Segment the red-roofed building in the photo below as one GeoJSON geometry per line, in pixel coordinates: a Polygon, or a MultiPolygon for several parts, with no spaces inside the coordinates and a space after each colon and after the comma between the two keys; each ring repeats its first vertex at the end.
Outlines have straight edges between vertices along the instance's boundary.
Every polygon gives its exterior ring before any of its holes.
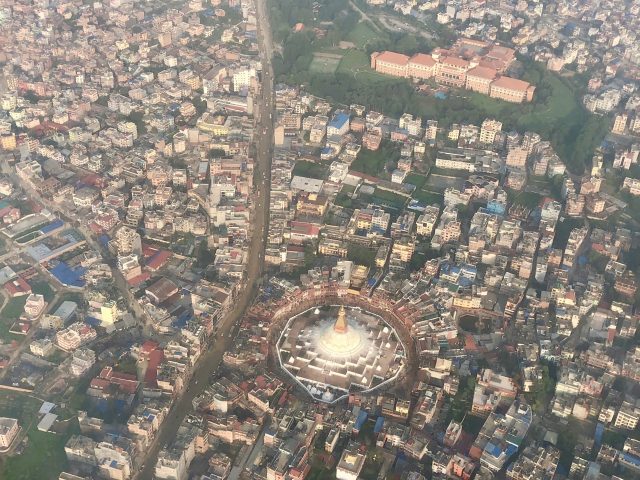
{"type": "Polygon", "coordinates": [[[492,82],[490,92],[490,97],[499,99],[514,103],[521,103],[527,101],[531,101],[536,87],[524,81],[508,77],[500,77],[492,82]]]}
{"type": "Polygon", "coordinates": [[[306,222],[294,221],[290,221],[290,240],[297,242],[302,242],[310,240],[317,239],[319,234],[320,229],[319,225],[306,222]]]}
{"type": "Polygon", "coordinates": [[[172,255],[171,251],[164,250],[160,250],[153,255],[146,261],[146,265],[149,270],[155,271],[159,269],[165,265],[172,255]]]}
{"type": "Polygon", "coordinates": [[[435,75],[436,62],[431,55],[419,53],[410,58],[408,64],[408,73],[410,77],[421,79],[426,79],[431,78],[435,75]]]}
{"type": "Polygon", "coordinates": [[[371,68],[381,73],[399,77],[421,80],[433,78],[440,84],[479,92],[508,102],[519,103],[532,100],[535,87],[524,81],[500,75],[508,69],[515,57],[514,49],[466,39],[458,42],[450,49],[437,49],[430,55],[420,53],[409,57],[399,53],[387,51],[375,52],[371,55],[371,68]]]}
{"type": "Polygon", "coordinates": [[[148,358],[148,362],[144,380],[145,387],[150,388],[157,388],[158,386],[157,380],[158,368],[162,362],[164,358],[164,351],[158,348],[149,353],[148,358]]]}
{"type": "Polygon", "coordinates": [[[491,68],[480,66],[476,66],[467,72],[465,89],[478,92],[489,96],[492,81],[497,77],[497,71],[491,68]]]}
{"type": "Polygon", "coordinates": [[[28,295],[32,293],[32,290],[29,284],[21,277],[17,277],[17,278],[8,282],[3,285],[8,294],[11,298],[28,295]]]}
{"type": "Polygon", "coordinates": [[[409,56],[393,52],[385,51],[383,52],[374,52],[371,56],[371,68],[379,72],[393,76],[406,78],[408,75],[408,68],[409,56]]]}
{"type": "Polygon", "coordinates": [[[141,274],[128,279],[127,278],[127,283],[131,286],[135,286],[139,285],[148,280],[151,278],[151,274],[147,272],[145,272],[141,274]]]}
{"type": "Polygon", "coordinates": [[[113,371],[112,367],[108,366],[103,368],[98,377],[91,380],[90,388],[103,391],[112,386],[121,391],[130,394],[135,394],[138,388],[140,383],[135,375],[113,371]]]}
{"type": "Polygon", "coordinates": [[[440,57],[434,59],[438,61],[438,63],[435,73],[435,80],[441,84],[458,88],[464,88],[466,81],[466,73],[469,67],[469,61],[459,58],[450,56],[440,57]]]}

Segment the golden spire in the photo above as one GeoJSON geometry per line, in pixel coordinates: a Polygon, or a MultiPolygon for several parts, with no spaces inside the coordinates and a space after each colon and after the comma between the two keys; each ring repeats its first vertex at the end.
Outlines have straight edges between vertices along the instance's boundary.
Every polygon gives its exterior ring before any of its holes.
{"type": "Polygon", "coordinates": [[[337,333],[346,333],[348,326],[345,309],[344,306],[341,306],[334,326],[334,331],[337,333]]]}

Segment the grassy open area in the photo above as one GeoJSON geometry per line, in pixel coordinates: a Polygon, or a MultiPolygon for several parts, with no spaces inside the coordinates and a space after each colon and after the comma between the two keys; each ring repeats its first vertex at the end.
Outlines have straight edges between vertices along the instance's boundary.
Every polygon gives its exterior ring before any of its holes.
{"type": "Polygon", "coordinates": [[[427,176],[417,173],[413,172],[408,174],[403,183],[410,184],[416,186],[416,191],[420,190],[427,182],[427,176]]]}
{"type": "Polygon", "coordinates": [[[335,73],[341,63],[342,56],[337,54],[327,54],[315,53],[311,62],[309,66],[309,72],[317,74],[331,74],[335,73]]]}
{"type": "Polygon", "coordinates": [[[55,292],[48,282],[43,280],[41,281],[36,281],[31,284],[32,290],[33,293],[43,295],[46,302],[51,302],[55,296],[55,292]]]}
{"type": "Polygon", "coordinates": [[[380,188],[376,188],[372,198],[373,202],[378,204],[382,206],[388,206],[392,208],[399,209],[403,208],[407,202],[407,198],[401,195],[395,193],[391,191],[382,189],[380,188]]]}
{"type": "Polygon", "coordinates": [[[2,466],[3,470],[0,477],[6,480],[32,480],[36,478],[40,480],[57,479],[60,472],[64,471],[68,464],[64,447],[71,434],[59,434],[51,432],[42,432],[37,429],[35,422],[28,432],[28,447],[19,455],[8,458],[2,466]]]}
{"type": "Polygon", "coordinates": [[[384,173],[387,163],[395,163],[400,157],[400,152],[398,146],[388,141],[383,141],[379,149],[376,151],[369,150],[365,148],[361,149],[356,158],[351,165],[349,169],[374,176],[379,176],[384,173]]]}
{"type": "Polygon", "coordinates": [[[26,302],[27,296],[20,297],[17,297],[9,300],[0,314],[0,339],[8,343],[14,341],[21,342],[23,338],[21,335],[17,335],[10,332],[11,327],[15,321],[24,311],[24,306],[26,302]]]}
{"type": "Polygon", "coordinates": [[[348,247],[347,259],[350,260],[359,265],[364,265],[372,268],[375,264],[376,251],[373,250],[358,244],[350,244],[348,247]]]}
{"type": "Polygon", "coordinates": [[[0,416],[4,416],[18,419],[19,425],[27,431],[27,445],[20,455],[5,458],[0,464],[0,477],[4,480],[45,480],[58,478],[59,473],[67,468],[67,461],[64,449],[66,442],[71,434],[78,431],[77,422],[69,425],[63,434],[44,432],[37,431],[38,412],[41,402],[35,398],[10,392],[0,392],[0,416]]]}
{"type": "Polygon", "coordinates": [[[365,22],[359,22],[354,29],[349,32],[346,37],[346,40],[351,42],[355,44],[358,48],[365,49],[369,43],[380,40],[382,35],[374,30],[369,23],[365,22]]]}
{"type": "Polygon", "coordinates": [[[441,205],[443,201],[443,195],[439,193],[433,192],[426,190],[422,189],[420,190],[415,190],[412,196],[415,200],[417,200],[427,205],[436,204],[441,205]]]}
{"type": "Polygon", "coordinates": [[[293,175],[295,175],[312,178],[319,179],[324,179],[327,175],[328,169],[325,165],[318,163],[308,161],[304,160],[300,160],[295,163],[293,171],[293,175]]]}
{"type": "Polygon", "coordinates": [[[369,59],[366,53],[360,50],[354,49],[349,49],[343,56],[339,66],[338,71],[342,73],[353,74],[353,73],[362,69],[369,69],[369,59]]]}
{"type": "Polygon", "coordinates": [[[362,470],[360,476],[364,480],[373,480],[377,479],[384,462],[384,458],[382,454],[377,453],[375,449],[367,451],[367,456],[362,470]]]}
{"type": "Polygon", "coordinates": [[[24,310],[24,306],[28,297],[26,295],[24,296],[16,297],[8,300],[7,304],[2,311],[1,317],[3,321],[6,320],[10,320],[12,321],[20,317],[24,310]]]}

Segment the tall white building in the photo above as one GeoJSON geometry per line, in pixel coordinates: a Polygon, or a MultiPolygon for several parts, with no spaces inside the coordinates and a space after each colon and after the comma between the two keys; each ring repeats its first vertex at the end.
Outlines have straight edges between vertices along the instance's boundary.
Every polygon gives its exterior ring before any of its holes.
{"type": "Polygon", "coordinates": [[[361,472],[366,458],[363,454],[359,452],[358,445],[351,443],[344,451],[337,466],[336,477],[339,480],[357,480],[361,472]]]}

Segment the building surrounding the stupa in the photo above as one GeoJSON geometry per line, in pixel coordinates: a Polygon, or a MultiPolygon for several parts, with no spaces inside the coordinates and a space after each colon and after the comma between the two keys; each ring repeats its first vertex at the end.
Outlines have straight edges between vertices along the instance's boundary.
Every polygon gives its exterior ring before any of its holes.
{"type": "Polygon", "coordinates": [[[334,306],[326,308],[310,309],[290,319],[285,328],[278,342],[277,349],[280,362],[283,369],[315,398],[327,402],[333,402],[352,391],[365,392],[387,383],[395,379],[404,366],[405,351],[393,328],[378,316],[362,310],[334,306]]]}

